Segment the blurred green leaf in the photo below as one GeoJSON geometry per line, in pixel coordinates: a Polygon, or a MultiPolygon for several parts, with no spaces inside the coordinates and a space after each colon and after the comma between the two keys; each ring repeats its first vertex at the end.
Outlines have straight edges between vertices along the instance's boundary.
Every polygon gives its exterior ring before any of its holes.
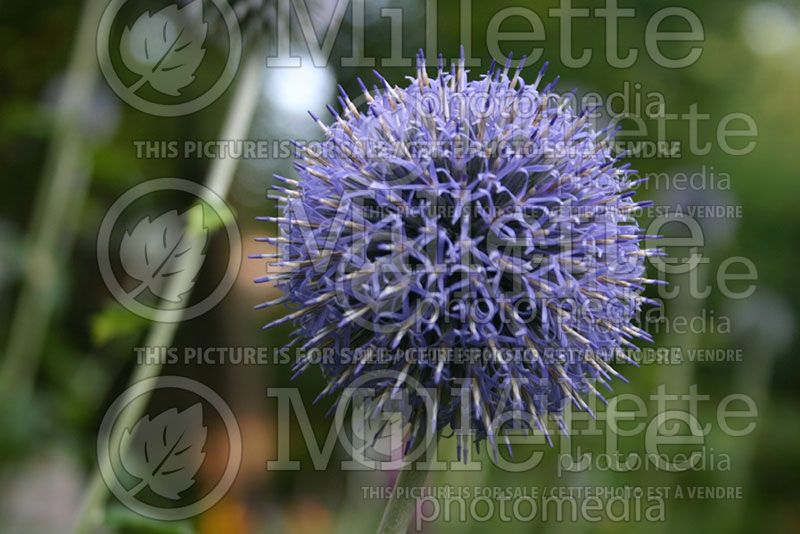
{"type": "Polygon", "coordinates": [[[51,424],[51,420],[46,407],[40,398],[22,398],[18,396],[3,396],[0,400],[0,442],[0,461],[7,462],[28,454],[42,444],[41,438],[47,431],[51,424]]]}
{"type": "Polygon", "coordinates": [[[144,517],[120,505],[113,505],[107,510],[105,525],[122,533],[153,534],[193,534],[195,530],[190,523],[184,521],[178,522],[174,522],[158,521],[144,517]]]}
{"type": "Polygon", "coordinates": [[[144,331],[148,324],[148,321],[134,314],[121,306],[120,304],[114,302],[107,305],[105,309],[91,318],[91,330],[92,340],[95,346],[101,346],[106,344],[113,340],[121,337],[137,335],[144,331]]]}

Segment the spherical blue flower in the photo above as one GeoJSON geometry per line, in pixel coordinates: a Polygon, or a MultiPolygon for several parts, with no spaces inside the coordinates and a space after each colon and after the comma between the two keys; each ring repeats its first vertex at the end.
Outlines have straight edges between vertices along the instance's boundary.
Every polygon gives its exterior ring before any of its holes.
{"type": "MultiPolygon", "coordinates": [[[[341,113],[329,108],[334,120],[328,125],[312,115],[326,135],[320,145],[298,145],[297,179],[280,178],[279,217],[264,217],[279,224],[280,236],[264,240],[276,244],[282,272],[258,280],[275,281],[286,296],[274,302],[288,302],[294,311],[267,326],[293,321],[298,328],[293,341],[332,357],[300,359],[297,372],[317,364],[330,381],[323,394],[339,391],[375,371],[384,371],[370,385],[378,407],[401,391],[411,398],[404,440],[409,448],[428,430],[468,429],[476,444],[485,438],[495,448],[499,437],[519,428],[547,433],[545,416],[558,416],[567,401],[588,410],[583,396],[616,375],[609,362],[647,334],[632,324],[643,302],[645,257],[658,251],[642,248],[644,237],[633,215],[644,204],[633,201],[631,172],[612,152],[612,132],[593,129],[588,110],[574,110],[568,98],[553,91],[554,83],[540,88],[545,68],[530,85],[521,76],[524,60],[512,74],[509,63],[469,82],[462,59],[445,71],[441,57],[436,77],[430,77],[420,54],[416,75],[405,88],[391,85],[376,72],[379,85],[370,90],[360,81],[364,105],[358,106],[341,90],[341,113]],[[431,393],[426,398],[415,384],[431,393]]],[[[467,434],[459,432],[459,450],[463,450],[467,434]]]]}

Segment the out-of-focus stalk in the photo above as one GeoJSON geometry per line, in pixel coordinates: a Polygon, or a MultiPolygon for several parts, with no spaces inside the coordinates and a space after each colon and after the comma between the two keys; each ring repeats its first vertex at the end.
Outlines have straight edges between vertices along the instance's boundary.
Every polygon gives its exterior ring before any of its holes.
{"type": "MultiPolygon", "coordinates": [[[[262,91],[265,55],[265,46],[260,42],[251,47],[240,71],[221,133],[221,139],[230,140],[244,139],[249,132],[255,109],[262,91]]],[[[84,502],[74,527],[74,532],[90,532],[102,523],[104,502],[107,495],[107,490],[99,470],[95,470],[90,480],[84,502]]],[[[231,187],[238,162],[236,158],[222,158],[214,160],[209,170],[204,185],[225,200],[231,187]]],[[[152,323],[145,342],[145,347],[161,347],[171,345],[178,324],[172,315],[173,322],[159,322],[158,318],[152,323]]],[[[149,395],[140,395],[133,406],[122,413],[115,426],[116,432],[111,437],[111,444],[119,441],[119,433],[126,428],[130,429],[141,416],[146,407],[149,395]]],[[[130,379],[130,385],[159,375],[161,371],[161,364],[148,365],[144,364],[138,367],[130,379]]],[[[186,281],[179,275],[170,278],[169,282],[177,287],[187,287],[186,281]]],[[[189,221],[187,232],[200,231],[201,220],[189,221]],[[198,227],[192,228],[195,223],[198,227]]],[[[198,265],[191,265],[184,268],[183,273],[196,273],[198,265]]],[[[202,264],[203,256],[198,256],[192,260],[202,264]]],[[[188,299],[191,293],[185,293],[184,298],[188,299]]]]}
{"type": "Polygon", "coordinates": [[[87,192],[91,170],[91,146],[84,133],[84,122],[89,113],[98,76],[95,48],[95,38],[99,21],[106,4],[105,0],[87,0],[78,23],[78,28],[69,63],[58,99],[51,140],[46,157],[41,184],[32,214],[32,223],[25,251],[23,284],[9,331],[8,343],[0,370],[0,395],[13,391],[17,395],[29,395],[39,364],[46,334],[56,304],[57,282],[62,276],[64,261],[70,254],[77,230],[78,220],[87,192]]]}

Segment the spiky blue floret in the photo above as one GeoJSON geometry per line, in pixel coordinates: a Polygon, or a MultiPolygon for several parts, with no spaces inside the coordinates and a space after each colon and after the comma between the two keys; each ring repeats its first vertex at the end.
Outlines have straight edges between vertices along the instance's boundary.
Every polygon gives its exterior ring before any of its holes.
{"type": "MultiPolygon", "coordinates": [[[[405,88],[391,85],[376,72],[379,86],[370,91],[359,79],[365,104],[359,107],[341,90],[342,113],[330,109],[334,121],[329,125],[312,115],[327,137],[317,150],[301,147],[296,180],[281,178],[280,217],[265,217],[279,223],[280,237],[274,239],[284,272],[264,279],[276,281],[294,311],[271,325],[294,320],[302,347],[333,348],[334,359],[318,363],[330,381],[323,394],[340,390],[371,371],[392,371],[395,375],[371,382],[378,406],[413,379],[433,392],[434,414],[429,414],[417,392],[408,390],[413,404],[406,430],[406,445],[411,447],[425,430],[470,427],[476,444],[487,437],[491,445],[515,423],[508,418],[496,424],[510,409],[522,414],[529,429],[547,430],[542,417],[560,414],[566,400],[588,410],[582,396],[616,375],[608,361],[647,334],[632,324],[643,301],[644,257],[658,252],[641,247],[644,236],[632,214],[644,204],[633,201],[631,171],[612,154],[611,133],[592,129],[586,112],[575,111],[550,85],[540,89],[544,68],[532,84],[525,83],[518,70],[492,68],[478,80],[468,81],[462,60],[445,72],[441,59],[436,77],[430,77],[420,56],[416,75],[405,88]],[[434,349],[446,349],[444,358],[431,357],[434,349]]],[[[300,360],[299,372],[313,363],[300,360]]]]}

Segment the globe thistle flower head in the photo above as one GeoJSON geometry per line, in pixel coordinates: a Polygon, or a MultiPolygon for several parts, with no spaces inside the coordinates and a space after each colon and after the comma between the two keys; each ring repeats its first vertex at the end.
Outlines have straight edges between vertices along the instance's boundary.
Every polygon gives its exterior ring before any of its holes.
{"type": "Polygon", "coordinates": [[[514,429],[547,433],[546,416],[558,421],[566,403],[589,410],[584,395],[602,396],[595,387],[618,375],[609,363],[648,335],[632,323],[643,302],[645,258],[659,251],[643,248],[644,236],[633,215],[645,203],[633,201],[631,172],[612,152],[612,130],[595,131],[587,111],[572,110],[566,97],[554,91],[555,81],[542,87],[546,65],[530,84],[523,79],[524,57],[516,69],[493,66],[478,79],[469,80],[462,56],[448,71],[440,55],[435,77],[430,75],[420,52],[416,74],[404,88],[391,84],[376,72],[377,85],[371,90],[359,79],[364,105],[359,106],[341,89],[341,111],[330,108],[331,124],[311,115],[326,135],[318,147],[298,146],[297,179],[279,177],[279,216],[262,218],[279,224],[280,237],[263,239],[277,246],[280,272],[256,280],[276,283],[285,297],[265,304],[287,303],[293,310],[267,327],[291,321],[298,327],[292,341],[304,349],[330,349],[331,358],[298,360],[297,371],[319,365],[329,381],[322,395],[335,393],[380,371],[370,385],[377,408],[400,392],[410,399],[404,435],[407,450],[425,436],[449,427],[459,430],[459,452],[467,453],[469,438],[477,445],[486,439],[492,449],[514,429]]]}

